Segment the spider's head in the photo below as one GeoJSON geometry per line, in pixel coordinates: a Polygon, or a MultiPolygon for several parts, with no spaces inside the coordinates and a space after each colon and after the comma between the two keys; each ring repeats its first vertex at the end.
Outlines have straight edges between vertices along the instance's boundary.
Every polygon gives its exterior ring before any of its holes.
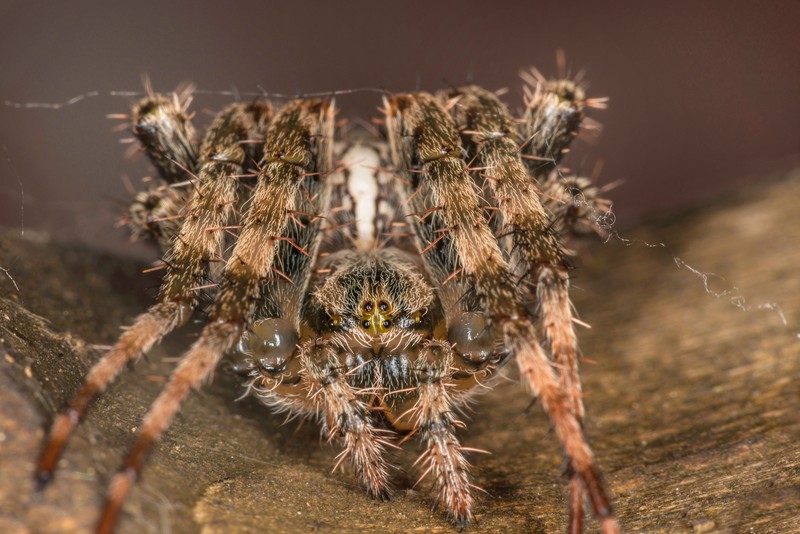
{"type": "Polygon", "coordinates": [[[337,270],[313,293],[316,301],[328,316],[328,330],[344,332],[359,330],[377,339],[395,329],[408,329],[420,325],[433,298],[432,290],[425,280],[413,267],[392,254],[385,251],[378,253],[362,253],[352,254],[341,262],[337,270]]]}

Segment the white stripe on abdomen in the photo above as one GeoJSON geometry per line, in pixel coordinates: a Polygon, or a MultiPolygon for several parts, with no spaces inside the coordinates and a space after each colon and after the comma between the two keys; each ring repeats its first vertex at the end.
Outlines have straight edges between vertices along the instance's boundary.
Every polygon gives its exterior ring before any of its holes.
{"type": "Polygon", "coordinates": [[[344,164],[348,167],[346,172],[347,182],[347,190],[354,204],[356,247],[363,250],[374,247],[376,239],[376,210],[379,190],[376,178],[381,162],[379,154],[369,146],[358,143],[347,150],[342,159],[344,164]]]}

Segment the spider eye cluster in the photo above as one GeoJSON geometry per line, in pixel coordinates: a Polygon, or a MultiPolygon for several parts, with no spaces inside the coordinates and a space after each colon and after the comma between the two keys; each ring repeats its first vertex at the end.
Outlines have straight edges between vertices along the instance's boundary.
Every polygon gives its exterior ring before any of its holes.
{"type": "Polygon", "coordinates": [[[361,314],[359,320],[360,327],[367,332],[373,335],[379,335],[388,331],[393,326],[393,306],[385,300],[382,299],[378,300],[366,300],[362,303],[360,308],[361,314]]]}

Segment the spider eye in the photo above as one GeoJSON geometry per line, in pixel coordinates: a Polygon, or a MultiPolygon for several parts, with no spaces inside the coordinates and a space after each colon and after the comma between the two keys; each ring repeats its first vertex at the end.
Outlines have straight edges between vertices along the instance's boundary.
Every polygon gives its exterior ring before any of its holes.
{"type": "Polygon", "coordinates": [[[374,336],[379,336],[391,328],[393,324],[392,309],[392,305],[388,300],[365,300],[361,305],[360,326],[374,336]]]}

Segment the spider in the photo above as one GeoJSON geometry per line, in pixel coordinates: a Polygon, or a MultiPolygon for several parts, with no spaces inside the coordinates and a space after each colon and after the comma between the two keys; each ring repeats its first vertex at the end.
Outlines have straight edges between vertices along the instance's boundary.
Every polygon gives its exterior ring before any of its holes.
{"type": "Polygon", "coordinates": [[[424,450],[419,461],[437,489],[437,504],[460,531],[473,521],[473,482],[466,453],[458,438],[460,409],[510,360],[516,360],[523,383],[548,413],[564,449],[569,482],[568,531],[582,532],[585,496],[605,533],[620,530],[582,428],[583,408],[569,287],[568,238],[592,229],[600,231],[592,216],[608,213],[609,204],[587,178],[563,178],[557,165],[581,129],[592,126],[585,109],[605,106],[605,99],[589,99],[578,79],[547,80],[535,70],[526,74],[525,110],[517,120],[494,93],[473,85],[438,93],[387,94],[383,101],[385,138],[351,128],[342,142],[335,142],[334,99],[297,98],[277,107],[262,99],[231,104],[216,116],[199,144],[190,117],[191,86],[166,96],[148,92],[125,118],[166,185],[138,194],[128,210],[127,221],[135,234],[155,239],[164,251],[164,277],[156,303],[129,326],[109,352],[92,367],[78,393],[53,423],[35,474],[41,488],[50,480],[67,439],[93,399],[111,383],[122,369],[190,318],[194,310],[205,306],[207,323],[145,416],[133,448],[109,487],[97,532],[110,532],[153,444],[162,436],[192,388],[209,379],[226,352],[240,354],[248,391],[276,410],[319,419],[324,435],[342,444],[339,462],[348,461],[372,498],[387,499],[391,492],[389,450],[417,437],[424,450]],[[259,167],[254,174],[245,171],[252,162],[259,167]]]}

